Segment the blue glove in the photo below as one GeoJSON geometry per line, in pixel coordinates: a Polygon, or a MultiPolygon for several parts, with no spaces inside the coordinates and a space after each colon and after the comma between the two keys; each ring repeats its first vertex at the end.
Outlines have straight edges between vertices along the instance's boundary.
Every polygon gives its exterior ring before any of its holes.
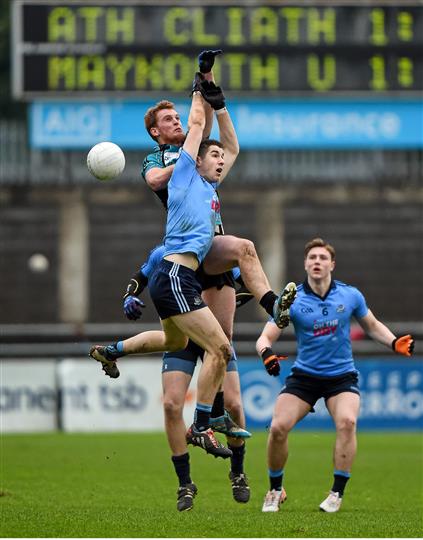
{"type": "Polygon", "coordinates": [[[135,296],[130,295],[125,298],[123,306],[124,312],[126,316],[129,320],[136,320],[140,318],[142,314],[142,309],[145,308],[145,304],[141,300],[135,296]]]}
{"type": "Polygon", "coordinates": [[[218,50],[205,50],[200,53],[198,57],[199,67],[199,71],[202,73],[207,73],[211,71],[215,60],[215,56],[222,54],[224,52],[220,49],[218,50]]]}

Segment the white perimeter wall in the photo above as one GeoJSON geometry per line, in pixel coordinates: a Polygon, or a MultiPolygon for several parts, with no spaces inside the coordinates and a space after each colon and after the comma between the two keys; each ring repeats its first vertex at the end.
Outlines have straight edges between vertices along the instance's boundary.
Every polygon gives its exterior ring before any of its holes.
{"type": "MultiPolygon", "coordinates": [[[[2,432],[52,431],[60,427],[66,431],[114,431],[163,430],[164,426],[162,400],[161,375],[161,359],[128,359],[120,363],[121,375],[118,379],[111,379],[104,375],[100,365],[87,359],[65,359],[60,361],[48,360],[43,361],[37,360],[30,361],[12,360],[2,361],[0,372],[0,427],[2,432]]],[[[184,415],[187,426],[192,422],[195,405],[196,372],[185,403],[184,415]]]]}

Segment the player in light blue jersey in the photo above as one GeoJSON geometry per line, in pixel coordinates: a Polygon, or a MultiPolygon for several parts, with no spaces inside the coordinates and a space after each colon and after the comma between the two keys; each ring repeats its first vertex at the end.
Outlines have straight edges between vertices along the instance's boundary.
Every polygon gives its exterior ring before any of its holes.
{"type": "MultiPolygon", "coordinates": [[[[319,398],[323,397],[336,428],[336,438],[334,450],[334,481],[329,495],[319,506],[323,512],[336,512],[340,508],[345,487],[350,475],[356,452],[356,426],[360,403],[360,395],[358,385],[358,373],[354,365],[350,335],[350,321],[353,316],[371,338],[405,356],[411,356],[414,346],[413,338],[409,335],[396,338],[390,330],[376,318],[367,306],[364,296],[357,288],[333,279],[332,275],[335,265],[335,249],[318,237],[306,244],[304,261],[307,278],[297,289],[297,299],[290,309],[290,317],[294,327],[298,345],[296,361],[276,401],[267,446],[270,488],[266,495],[262,510],[266,512],[276,512],[287,497],[282,485],[284,469],[288,456],[288,435],[295,425],[311,411],[319,398]]],[[[257,342],[256,347],[269,374],[276,376],[280,373],[279,360],[286,359],[273,353],[272,346],[282,332],[273,322],[267,322],[257,342]]]]}
{"type": "MultiPolygon", "coordinates": [[[[286,309],[295,299],[294,283],[288,284],[278,296],[271,290],[252,242],[231,236],[214,239],[201,271],[202,277],[203,298],[210,307],[230,340],[232,334],[235,299],[232,276],[228,272],[236,263],[243,266],[243,276],[257,299],[267,312],[276,316],[280,325],[286,325],[289,321],[286,309]]],[[[189,475],[189,467],[182,413],[184,398],[195,363],[201,351],[197,348],[165,353],[163,368],[164,405],[166,430],[176,471],[180,482],[177,507],[182,511],[192,508],[193,489],[189,475]]],[[[175,162],[180,154],[175,149],[183,138],[179,116],[170,102],[161,102],[146,113],[145,122],[149,132],[161,146],[143,162],[143,175],[148,184],[159,196],[166,208],[171,201],[167,189],[170,174],[176,170],[175,162]]],[[[224,410],[224,405],[228,407],[240,426],[245,426],[245,419],[242,408],[239,379],[235,359],[228,364],[225,382],[225,401],[222,390],[218,392],[212,409],[211,426],[230,437],[229,443],[232,451],[230,477],[234,499],[239,502],[247,502],[249,498],[249,489],[243,469],[245,446],[241,438],[250,436],[248,432],[235,424],[224,410]]],[[[220,176],[220,181],[226,175],[235,160],[239,150],[235,133],[220,89],[210,83],[208,88],[213,94],[212,106],[216,113],[221,139],[225,147],[225,158],[220,176]]],[[[142,338],[134,337],[107,347],[99,346],[91,348],[90,355],[101,363],[106,374],[114,378],[120,376],[115,360],[128,354],[147,352],[142,338]]],[[[139,290],[137,277],[131,281],[129,295],[125,300],[125,313],[129,313],[130,318],[138,318],[142,306],[136,295],[139,290]]],[[[175,217],[171,232],[175,241],[175,232],[181,223],[175,217]]],[[[195,238],[184,240],[201,244],[201,236],[197,230],[195,238]]],[[[221,222],[215,221],[217,234],[223,235],[221,222]]],[[[188,443],[199,445],[200,439],[188,436],[188,443]]],[[[218,200],[213,203],[216,211],[219,207],[218,200]]],[[[207,56],[217,51],[205,51],[207,56]]],[[[175,208],[182,202],[177,200],[175,208]]],[[[198,296],[193,299],[198,303],[198,296]]]]}
{"type": "MultiPolygon", "coordinates": [[[[205,448],[208,453],[226,458],[233,454],[218,441],[209,427],[212,404],[216,393],[223,379],[227,363],[231,356],[231,346],[221,327],[201,297],[201,287],[196,279],[195,272],[207,253],[213,239],[219,206],[215,188],[222,175],[224,163],[224,155],[221,142],[209,140],[200,142],[205,123],[204,103],[200,92],[194,92],[190,115],[191,128],[185,140],[180,157],[174,168],[168,187],[168,212],[166,229],[164,257],[149,280],[150,294],[161,319],[163,332],[145,332],[124,341],[131,353],[131,342],[135,341],[134,352],[176,351],[185,348],[188,336],[205,350],[205,354],[197,386],[197,403],[195,420],[187,435],[188,443],[205,448]]],[[[97,346],[91,349],[90,355],[112,369],[116,363],[103,356],[103,347],[97,346]]]]}

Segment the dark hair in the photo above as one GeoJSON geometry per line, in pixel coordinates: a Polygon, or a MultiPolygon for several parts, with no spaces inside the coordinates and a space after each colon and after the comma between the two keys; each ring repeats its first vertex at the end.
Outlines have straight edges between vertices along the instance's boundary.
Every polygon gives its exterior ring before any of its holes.
{"type": "Polygon", "coordinates": [[[334,247],[330,244],[326,242],[321,238],[315,238],[305,244],[304,257],[305,258],[307,258],[307,256],[310,250],[316,247],[322,247],[326,249],[330,254],[331,256],[331,260],[335,260],[335,251],[334,247]]]}
{"type": "Polygon", "coordinates": [[[198,154],[199,157],[204,158],[210,146],[217,146],[222,149],[223,149],[223,145],[220,141],[213,139],[207,139],[203,141],[202,141],[199,147],[198,154]]]}
{"type": "Polygon", "coordinates": [[[157,113],[161,110],[168,109],[175,109],[174,103],[166,100],[162,100],[152,107],[148,109],[144,116],[145,127],[149,135],[156,141],[156,137],[153,137],[150,132],[151,128],[156,126],[156,117],[157,113]]]}

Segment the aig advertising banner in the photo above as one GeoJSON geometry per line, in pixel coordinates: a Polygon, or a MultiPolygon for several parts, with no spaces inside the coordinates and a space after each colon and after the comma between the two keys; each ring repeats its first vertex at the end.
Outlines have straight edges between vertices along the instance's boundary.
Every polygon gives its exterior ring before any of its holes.
{"type": "MultiPolygon", "coordinates": [[[[402,149],[423,147],[423,104],[421,100],[411,98],[406,100],[320,100],[316,99],[300,100],[290,100],[270,99],[266,101],[234,99],[228,105],[241,148],[246,149],[300,149],[311,148],[356,149],[383,148],[402,149]]],[[[30,133],[30,145],[37,148],[62,148],[87,149],[97,142],[111,140],[126,150],[151,147],[151,139],[144,128],[144,114],[156,101],[137,100],[130,102],[47,102],[41,101],[31,104],[29,111],[30,133]]],[[[189,102],[176,100],[175,104],[183,123],[186,127],[189,110],[189,102]]],[[[216,126],[211,134],[215,138],[219,136],[216,126]]]]}
{"type": "MultiPolygon", "coordinates": [[[[423,426],[423,366],[422,359],[400,360],[390,358],[379,358],[375,359],[360,359],[355,363],[360,373],[361,409],[359,420],[360,429],[422,430],[423,426]]],[[[280,378],[270,377],[257,359],[250,359],[239,362],[243,401],[248,429],[263,429],[270,425],[274,403],[292,366],[290,362],[281,362],[282,372],[280,378]]],[[[318,430],[325,429],[333,429],[333,423],[321,398],[316,404],[315,413],[310,414],[298,424],[298,429],[318,430]]]]}

